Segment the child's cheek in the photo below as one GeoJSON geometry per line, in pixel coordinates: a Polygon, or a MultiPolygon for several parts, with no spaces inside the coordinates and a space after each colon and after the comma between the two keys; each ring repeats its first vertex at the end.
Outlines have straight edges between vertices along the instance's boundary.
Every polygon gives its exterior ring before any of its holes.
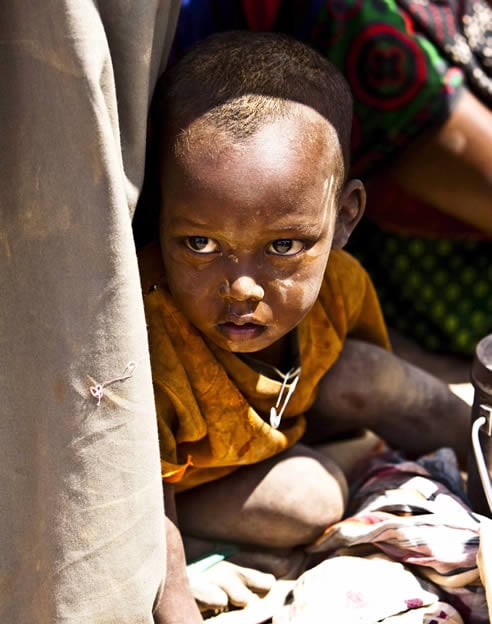
{"type": "Polygon", "coordinates": [[[171,292],[175,298],[182,300],[183,298],[192,299],[199,298],[201,290],[203,289],[203,283],[196,271],[190,270],[186,263],[179,264],[174,264],[171,271],[167,274],[171,276],[168,281],[171,292]]]}
{"type": "Polygon", "coordinates": [[[284,280],[276,280],[274,283],[274,288],[278,294],[280,304],[285,305],[287,304],[295,286],[295,281],[291,279],[286,279],[284,280]]]}
{"type": "Polygon", "coordinates": [[[318,294],[320,285],[319,281],[315,280],[299,275],[289,279],[279,280],[275,283],[275,289],[278,294],[279,305],[284,306],[287,312],[296,310],[300,312],[304,312],[311,308],[318,294]]]}

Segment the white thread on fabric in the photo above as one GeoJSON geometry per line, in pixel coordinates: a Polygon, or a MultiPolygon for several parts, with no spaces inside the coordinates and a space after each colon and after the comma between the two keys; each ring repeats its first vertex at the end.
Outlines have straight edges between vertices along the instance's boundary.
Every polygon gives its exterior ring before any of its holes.
{"type": "Polygon", "coordinates": [[[101,405],[101,401],[104,396],[104,388],[119,381],[124,381],[132,377],[134,373],[138,363],[134,361],[130,361],[127,365],[121,376],[90,386],[90,392],[93,397],[97,399],[97,406],[101,405]]]}

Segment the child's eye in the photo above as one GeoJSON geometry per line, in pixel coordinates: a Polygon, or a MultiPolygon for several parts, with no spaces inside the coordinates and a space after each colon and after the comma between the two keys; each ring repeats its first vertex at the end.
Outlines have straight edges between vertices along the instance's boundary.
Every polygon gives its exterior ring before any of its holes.
{"type": "Polygon", "coordinates": [[[291,239],[279,239],[271,242],[268,246],[268,253],[271,253],[275,255],[279,255],[290,256],[295,255],[303,250],[306,247],[302,241],[291,239]]]}
{"type": "Polygon", "coordinates": [[[196,236],[192,236],[184,239],[185,245],[191,250],[197,253],[207,254],[216,252],[219,249],[218,244],[215,240],[208,237],[196,236]]]}

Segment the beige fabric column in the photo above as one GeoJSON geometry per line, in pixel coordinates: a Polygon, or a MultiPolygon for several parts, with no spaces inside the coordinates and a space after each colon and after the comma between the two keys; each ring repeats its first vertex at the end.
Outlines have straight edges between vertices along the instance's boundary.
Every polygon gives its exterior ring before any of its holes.
{"type": "Polygon", "coordinates": [[[163,70],[180,4],[172,0],[42,0],[6,0],[0,4],[0,280],[0,621],[5,624],[134,624],[152,622],[152,608],[165,576],[165,545],[158,447],[144,317],[130,222],[142,182],[148,105],[159,72],[163,70]],[[103,385],[100,405],[89,389],[98,383],[103,385]],[[137,363],[131,378],[102,384],[132,372],[129,362],[137,363]]]}

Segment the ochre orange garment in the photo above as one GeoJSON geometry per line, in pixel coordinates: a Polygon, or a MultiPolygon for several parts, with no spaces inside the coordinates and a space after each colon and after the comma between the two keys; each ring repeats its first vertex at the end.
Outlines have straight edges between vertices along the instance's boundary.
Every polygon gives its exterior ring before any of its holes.
{"type": "Polygon", "coordinates": [[[165,276],[158,246],[149,246],[141,255],[140,260],[146,313],[149,332],[151,358],[160,440],[162,473],[164,480],[175,483],[178,491],[223,477],[242,465],[255,463],[273,456],[290,447],[299,440],[305,429],[305,413],[314,401],[318,382],[336,361],[347,334],[389,348],[387,332],[374,289],[366,272],[354,258],[342,251],[332,250],[318,300],[297,328],[302,371],[297,387],[288,404],[278,431],[268,424],[269,410],[276,402],[282,384],[256,371],[237,356],[206,340],[176,307],[165,285],[165,276]]]}

